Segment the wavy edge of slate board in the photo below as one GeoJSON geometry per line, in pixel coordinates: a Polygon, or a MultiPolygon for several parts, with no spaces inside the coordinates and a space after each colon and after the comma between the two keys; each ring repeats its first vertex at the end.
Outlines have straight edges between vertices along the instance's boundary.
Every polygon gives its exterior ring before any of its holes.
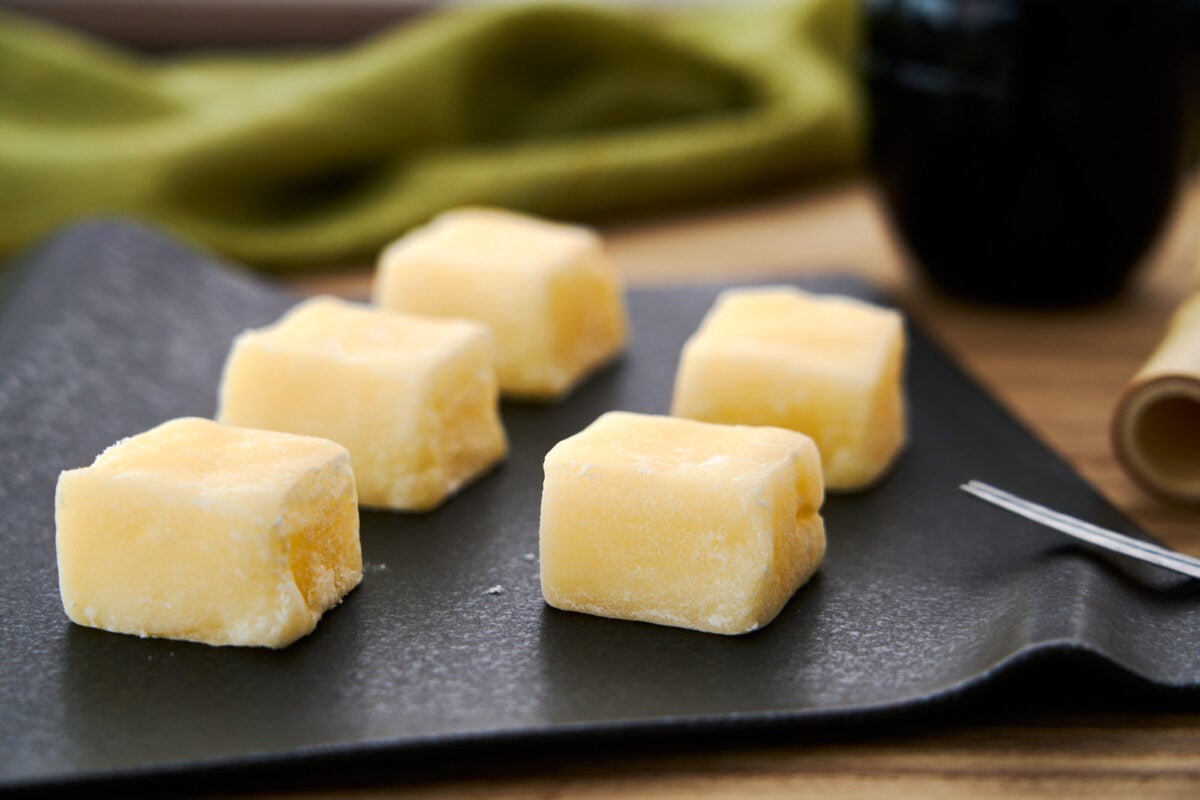
{"type": "MultiPolygon", "coordinates": [[[[84,786],[120,787],[127,791],[159,791],[187,784],[232,780],[245,787],[278,788],[321,785],[323,773],[334,782],[344,781],[343,768],[366,767],[370,776],[390,776],[469,755],[481,761],[502,752],[514,757],[534,745],[540,753],[553,746],[569,752],[583,746],[615,746],[701,743],[735,735],[745,741],[783,731],[794,737],[813,731],[862,733],[863,724],[886,727],[889,721],[912,721],[970,707],[991,694],[1003,697],[1003,705],[1040,707],[1077,694],[1093,706],[1096,688],[1107,689],[1110,699],[1137,708],[1166,709],[1200,703],[1200,681],[1180,683],[1150,675],[1101,648],[1076,639],[1028,644],[968,678],[930,693],[920,693],[881,703],[820,708],[793,708],[702,716],[651,717],[425,735],[300,747],[208,759],[164,762],[116,770],[80,771],[67,776],[0,782],[0,793],[40,790],[76,790],[84,786]],[[296,771],[285,779],[277,771],[284,767],[296,771]]],[[[294,296],[222,260],[199,253],[152,230],[123,221],[84,222],[54,236],[0,270],[0,352],[27,344],[19,339],[28,328],[36,329],[39,304],[54,298],[36,296],[20,308],[4,302],[28,276],[25,269],[54,248],[70,247],[75,238],[127,237],[200,260],[209,267],[208,290],[242,292],[273,298],[267,305],[282,310],[295,301],[294,296]]],[[[1052,460],[1075,475],[1063,460],[956,366],[933,342],[924,344],[999,413],[1009,417],[1052,460]]],[[[858,281],[837,275],[788,282],[823,291],[846,291],[887,303],[887,297],[858,281]]],[[[1138,533],[1126,519],[1097,495],[1109,518],[1124,521],[1126,529],[1138,533]]],[[[80,444],[79,453],[97,452],[91,443],[80,444]]],[[[153,280],[172,280],[165,272],[153,280]]],[[[0,451],[0,469],[5,469],[4,453],[0,451]]],[[[0,484],[0,501],[7,487],[0,484]]],[[[723,281],[710,287],[733,285],[723,281]]],[[[261,324],[265,319],[241,323],[261,324]]]]}
{"type": "Polygon", "coordinates": [[[1029,647],[962,683],[934,693],[871,706],[696,717],[673,717],[565,724],[555,727],[448,733],[429,736],[304,747],[210,759],[160,763],[128,769],[78,773],[67,777],[0,784],[0,796],[74,796],[83,789],[119,792],[124,797],[229,793],[328,791],[383,786],[400,780],[427,781],[532,775],[544,770],[546,757],[562,759],[568,768],[594,759],[673,757],[733,748],[887,741],[912,735],[913,731],[996,718],[1012,720],[1014,714],[1042,711],[1073,714],[1110,713],[1173,713],[1200,710],[1200,687],[1164,687],[1120,665],[1101,652],[1073,642],[1051,642],[1029,647]],[[1108,695],[1097,703],[1096,692],[1108,695]]]}

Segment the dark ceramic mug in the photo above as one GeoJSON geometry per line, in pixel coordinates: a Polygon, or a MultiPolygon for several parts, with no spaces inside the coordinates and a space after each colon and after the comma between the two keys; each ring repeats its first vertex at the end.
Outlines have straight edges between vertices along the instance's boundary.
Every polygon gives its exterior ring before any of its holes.
{"type": "Polygon", "coordinates": [[[898,234],[919,265],[938,285],[952,292],[986,300],[1041,303],[1083,302],[1112,294],[1122,286],[1155,239],[1178,194],[1188,143],[1200,1],[1192,0],[867,0],[866,77],[872,112],[871,159],[885,207],[898,234]]]}

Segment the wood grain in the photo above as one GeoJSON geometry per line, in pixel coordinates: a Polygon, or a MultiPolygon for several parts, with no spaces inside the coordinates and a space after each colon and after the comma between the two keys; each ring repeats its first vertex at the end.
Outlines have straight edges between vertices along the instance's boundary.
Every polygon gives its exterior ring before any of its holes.
{"type": "Polygon", "coordinates": [[[548,759],[536,767],[494,767],[489,775],[415,780],[401,785],[305,793],[308,800],[442,798],[495,798],[499,800],[585,800],[620,797],[624,800],[663,800],[667,798],[871,798],[888,797],[989,799],[994,798],[1195,798],[1200,782],[1200,749],[1196,748],[1200,715],[1165,715],[1151,717],[1098,715],[1001,724],[952,725],[888,738],[845,743],[818,743],[728,748],[697,754],[548,759]]]}

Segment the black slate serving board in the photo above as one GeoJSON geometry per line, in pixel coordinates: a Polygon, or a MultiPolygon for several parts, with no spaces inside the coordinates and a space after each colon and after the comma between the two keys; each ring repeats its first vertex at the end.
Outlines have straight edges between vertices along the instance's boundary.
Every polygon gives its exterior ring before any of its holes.
{"type": "MultiPolygon", "coordinates": [[[[157,234],[119,221],[68,229],[0,271],[0,742],[0,789],[85,785],[168,776],[186,779],[225,769],[305,765],[370,755],[392,758],[508,745],[732,730],[768,732],[904,712],[997,680],[1013,666],[1035,660],[1096,662],[1140,683],[1192,698],[1200,683],[1200,595],[1196,582],[1083,548],[957,491],[959,482],[979,478],[1106,526],[1137,534],[1135,529],[912,329],[908,368],[911,444],[884,482],[864,494],[830,496],[825,507],[830,550],[818,576],[761,632],[733,638],[558,612],[542,604],[535,560],[543,453],[609,408],[665,413],[679,349],[721,288],[716,286],[631,291],[635,341],[627,356],[559,405],[504,405],[513,454],[504,465],[428,516],[363,512],[364,582],[305,639],[282,651],[224,648],[111,634],[71,625],[59,605],[54,548],[53,495],[59,470],[89,463],[106,445],[176,415],[212,415],[220,366],[236,332],[275,319],[294,298],[157,234]]],[[[837,279],[805,283],[811,289],[875,296],[861,283],[837,279]]]]}

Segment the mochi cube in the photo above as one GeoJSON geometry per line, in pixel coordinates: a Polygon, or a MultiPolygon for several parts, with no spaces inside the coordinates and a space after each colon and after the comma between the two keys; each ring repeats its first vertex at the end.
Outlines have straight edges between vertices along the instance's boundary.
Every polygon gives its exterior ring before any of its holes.
{"type": "Polygon", "coordinates": [[[210,420],[182,417],[117,443],[100,454],[91,466],[62,472],[56,491],[56,543],[61,597],[67,616],[80,625],[142,636],[182,639],[210,644],[282,647],[311,632],[322,615],[362,580],[362,563],[354,478],[346,449],[325,439],[223,426],[210,420]]]}
{"type": "Polygon", "coordinates": [[[811,438],[778,428],[718,425],[662,416],[609,411],[579,433],[556,444],[546,456],[540,527],[541,582],[545,601],[555,608],[726,634],[746,633],[768,624],[817,569],[825,552],[824,522],[818,512],[824,498],[819,456],[811,438]]]}
{"type": "Polygon", "coordinates": [[[240,334],[229,351],[220,388],[218,419],[231,424],[318,436],[335,440],[349,450],[362,505],[410,511],[430,510],[506,455],[508,444],[499,414],[492,338],[484,325],[473,321],[416,317],[320,296],[297,305],[274,325],[240,334]]]}
{"type": "Polygon", "coordinates": [[[695,334],[685,344],[676,376],[671,414],[711,422],[777,426],[799,431],[813,437],[821,454],[825,484],[829,490],[853,490],[868,487],[884,473],[906,440],[905,401],[902,387],[905,338],[901,314],[848,297],[813,295],[789,286],[728,290],[720,295],[695,334]]]}
{"type": "Polygon", "coordinates": [[[598,236],[586,228],[559,224],[499,210],[467,209],[442,214],[430,224],[397,240],[382,253],[374,287],[375,303],[397,311],[443,316],[460,316],[483,321],[494,331],[497,344],[497,367],[501,390],[506,396],[545,400],[557,399],[624,349],[629,333],[621,284],[598,236]]]}

